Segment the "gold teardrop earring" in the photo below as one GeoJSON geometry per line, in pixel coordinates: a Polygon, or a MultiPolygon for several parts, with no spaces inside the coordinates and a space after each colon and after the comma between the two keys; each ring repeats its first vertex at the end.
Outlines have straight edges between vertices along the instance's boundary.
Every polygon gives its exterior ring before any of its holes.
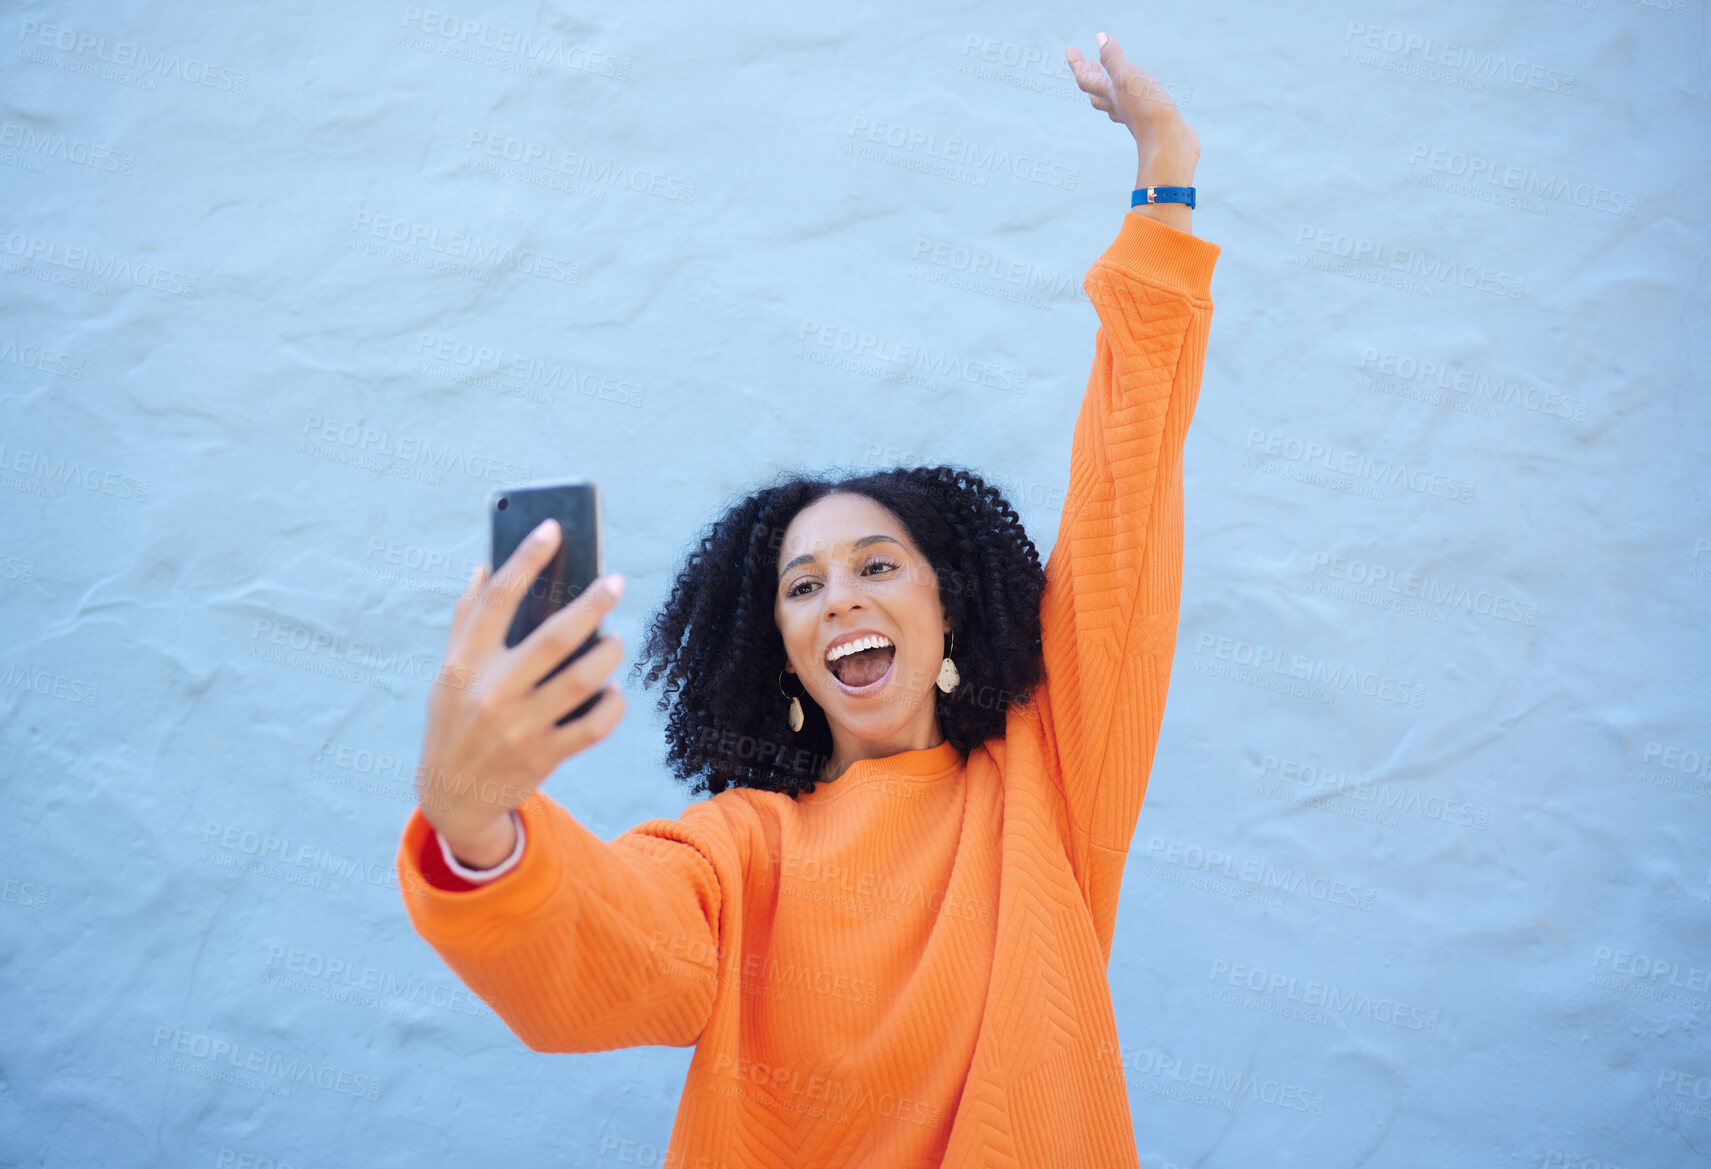
{"type": "Polygon", "coordinates": [[[780,692],[790,699],[788,714],[788,720],[790,728],[793,732],[800,732],[804,723],[804,714],[799,699],[795,696],[791,696],[783,690],[782,681],[783,670],[781,670],[778,681],[780,692]]]}
{"type": "Polygon", "coordinates": [[[954,629],[950,631],[951,649],[942,660],[936,684],[941,691],[949,695],[960,683],[960,675],[950,655],[954,650],[954,629]]]}

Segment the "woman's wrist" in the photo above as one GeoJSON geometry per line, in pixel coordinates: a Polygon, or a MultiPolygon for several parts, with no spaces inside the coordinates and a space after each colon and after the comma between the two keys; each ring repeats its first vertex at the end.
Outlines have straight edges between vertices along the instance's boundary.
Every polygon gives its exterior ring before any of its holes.
{"type": "MultiPolygon", "coordinates": [[[[1193,186],[1197,155],[1184,149],[1167,149],[1162,147],[1145,153],[1138,159],[1135,189],[1153,186],[1193,186]]],[[[1178,230],[1191,231],[1192,211],[1186,204],[1172,202],[1150,204],[1142,203],[1132,207],[1130,213],[1146,215],[1178,230]]]]}
{"type": "Polygon", "coordinates": [[[1160,148],[1140,153],[1137,164],[1136,188],[1151,186],[1192,186],[1198,159],[1198,152],[1191,152],[1184,148],[1160,148]]]}
{"type": "Polygon", "coordinates": [[[518,837],[516,825],[510,813],[506,812],[480,833],[454,837],[441,833],[458,862],[472,869],[485,869],[499,866],[515,849],[518,837]]]}

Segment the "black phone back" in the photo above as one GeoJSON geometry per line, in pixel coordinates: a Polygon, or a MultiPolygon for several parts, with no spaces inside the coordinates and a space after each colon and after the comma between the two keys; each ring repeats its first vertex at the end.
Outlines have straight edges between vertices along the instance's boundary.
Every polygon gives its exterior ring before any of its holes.
{"type": "MultiPolygon", "coordinates": [[[[555,612],[571,602],[603,572],[598,485],[588,480],[561,480],[500,489],[490,492],[487,505],[491,524],[493,569],[496,574],[534,528],[548,517],[558,520],[563,536],[555,556],[535,578],[521,600],[506,637],[506,647],[515,647],[555,612]]],[[[557,674],[596,642],[601,632],[597,627],[587,640],[541,679],[542,683],[557,674]]],[[[585,712],[598,698],[598,693],[559,721],[559,726],[585,712]]]]}

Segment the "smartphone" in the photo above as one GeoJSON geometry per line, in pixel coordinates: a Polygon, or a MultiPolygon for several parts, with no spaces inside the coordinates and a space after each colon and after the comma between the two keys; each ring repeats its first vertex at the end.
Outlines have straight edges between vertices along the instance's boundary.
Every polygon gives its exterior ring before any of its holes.
{"type": "MultiPolygon", "coordinates": [[[[495,574],[536,526],[549,517],[558,520],[563,535],[555,556],[536,577],[521,601],[506,636],[506,647],[515,647],[551,615],[576,599],[604,571],[599,486],[590,480],[553,480],[497,489],[489,494],[487,504],[491,529],[491,565],[495,574]]],[[[535,685],[543,684],[583,654],[602,637],[598,626],[590,636],[535,685]]],[[[586,713],[601,697],[599,692],[556,721],[560,727],[586,713]]]]}

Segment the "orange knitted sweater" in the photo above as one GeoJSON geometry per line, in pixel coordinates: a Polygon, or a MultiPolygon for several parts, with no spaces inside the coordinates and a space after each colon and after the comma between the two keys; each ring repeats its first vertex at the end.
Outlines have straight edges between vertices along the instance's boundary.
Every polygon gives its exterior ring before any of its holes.
{"type": "Polygon", "coordinates": [[[1139,1166],[1107,975],[1120,882],[1159,736],[1176,642],[1183,542],[1182,450],[1199,391],[1212,308],[1210,280],[1220,247],[1138,213],[1127,213],[1116,238],[1083,279],[1099,318],[1091,376],[1074,430],[1067,496],[1041,602],[1046,682],[1008,713],[1005,733],[962,757],[951,743],[859,762],[802,798],[735,788],[602,842],[554,800],[536,791],[522,805],[527,843],[515,870],[473,888],[448,872],[421,810],[412,811],[397,855],[401,888],[412,925],[532,1050],[582,1053],[643,1044],[695,1046],[663,1166],[667,1169],[765,1169],[809,1166],[942,1167],[1139,1166]]]}

